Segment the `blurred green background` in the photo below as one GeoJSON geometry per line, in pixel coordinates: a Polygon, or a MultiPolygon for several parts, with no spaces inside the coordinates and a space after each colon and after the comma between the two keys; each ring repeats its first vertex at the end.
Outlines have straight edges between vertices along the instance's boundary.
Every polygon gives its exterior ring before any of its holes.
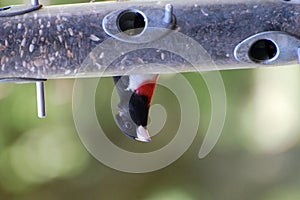
{"type": "MultiPolygon", "coordinates": [[[[0,83],[0,199],[18,200],[101,199],[186,200],[200,199],[211,200],[215,199],[242,200],[252,199],[265,200],[300,200],[300,145],[299,141],[300,131],[300,75],[298,65],[278,68],[226,71],[221,73],[223,77],[227,94],[227,116],[225,126],[221,138],[212,152],[205,159],[199,160],[198,153],[210,119],[210,100],[204,81],[196,74],[191,73],[185,74],[197,93],[201,114],[200,127],[196,138],[192,145],[184,155],[171,165],[161,170],[145,174],[130,174],[116,171],[107,167],[96,160],[88,153],[80,141],[76,131],[72,116],[72,98],[73,80],[49,80],[46,85],[47,107],[47,118],[41,120],[36,117],[35,90],[35,85],[26,85],[0,83]]],[[[123,148],[138,152],[144,152],[164,146],[173,136],[171,131],[163,131],[149,144],[140,144],[130,140],[121,134],[113,122],[110,106],[111,102],[107,96],[111,95],[113,84],[111,78],[103,78],[97,92],[97,110],[100,123],[105,126],[111,140],[123,148]]],[[[152,103],[159,103],[166,106],[170,104],[170,98],[166,89],[158,86],[152,103]]],[[[40,0],[44,4],[56,4],[82,2],[82,0],[40,0]]],[[[22,0],[14,1],[1,1],[0,6],[22,3],[22,0]]],[[[159,78],[175,78],[169,75],[164,75],[159,78]]],[[[171,127],[175,124],[171,121],[166,124],[171,127]]],[[[178,109],[175,105],[167,110],[178,109]]],[[[173,116],[174,121],[179,120],[173,116]]]]}

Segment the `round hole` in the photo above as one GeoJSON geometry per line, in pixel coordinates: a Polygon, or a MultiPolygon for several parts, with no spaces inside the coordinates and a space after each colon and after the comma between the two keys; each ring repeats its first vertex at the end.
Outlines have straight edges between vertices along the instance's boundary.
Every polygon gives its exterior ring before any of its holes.
{"type": "Polygon", "coordinates": [[[146,18],[142,12],[135,10],[128,10],[123,12],[119,15],[117,25],[118,23],[119,30],[125,33],[130,36],[135,36],[141,34],[144,30],[146,26],[146,18]]]}
{"type": "Polygon", "coordinates": [[[267,39],[261,39],[252,44],[249,51],[249,56],[251,60],[258,63],[269,62],[274,60],[278,53],[278,48],[276,44],[272,41],[267,39]]]}
{"type": "Polygon", "coordinates": [[[0,11],[4,11],[10,9],[12,7],[10,6],[5,6],[7,7],[2,7],[1,6],[0,11]]]}

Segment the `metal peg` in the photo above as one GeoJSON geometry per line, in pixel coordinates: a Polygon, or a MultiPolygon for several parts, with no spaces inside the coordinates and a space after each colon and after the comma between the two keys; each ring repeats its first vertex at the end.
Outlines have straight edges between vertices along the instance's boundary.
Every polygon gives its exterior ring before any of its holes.
{"type": "Polygon", "coordinates": [[[33,6],[38,6],[39,5],[39,1],[37,0],[31,0],[32,7],[33,6]]]}
{"type": "MultiPolygon", "coordinates": [[[[36,89],[37,103],[37,107],[38,117],[40,118],[44,118],[46,117],[45,102],[44,86],[44,82],[42,81],[38,81],[40,82],[36,82],[36,89]]],[[[37,0],[31,0],[31,4],[33,7],[38,6],[39,6],[39,1],[37,0]]]]}
{"type": "Polygon", "coordinates": [[[37,103],[37,107],[38,117],[41,118],[45,118],[46,116],[45,105],[45,101],[44,86],[44,82],[36,82],[36,89],[37,103]]]}
{"type": "Polygon", "coordinates": [[[167,4],[165,7],[165,13],[163,21],[168,24],[172,22],[173,14],[173,6],[171,4],[167,4]]]}

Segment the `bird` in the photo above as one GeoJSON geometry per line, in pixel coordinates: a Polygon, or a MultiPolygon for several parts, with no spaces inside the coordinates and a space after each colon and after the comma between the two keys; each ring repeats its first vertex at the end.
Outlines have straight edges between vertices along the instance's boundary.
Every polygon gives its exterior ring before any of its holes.
{"type": "Polygon", "coordinates": [[[127,136],[141,142],[150,142],[151,138],[147,129],[149,111],[152,98],[155,90],[156,84],[158,78],[158,74],[135,74],[131,75],[115,76],[113,78],[117,93],[119,97],[118,112],[115,116],[115,121],[120,130],[127,136]]]}

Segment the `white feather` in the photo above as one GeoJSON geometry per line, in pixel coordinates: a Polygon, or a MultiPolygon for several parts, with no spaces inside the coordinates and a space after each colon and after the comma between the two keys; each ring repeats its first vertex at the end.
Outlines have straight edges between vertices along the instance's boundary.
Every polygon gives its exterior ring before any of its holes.
{"type": "Polygon", "coordinates": [[[151,140],[150,136],[147,129],[146,130],[143,126],[139,126],[136,131],[137,135],[137,139],[136,137],[135,139],[142,142],[150,142],[151,140]]]}
{"type": "Polygon", "coordinates": [[[158,75],[156,74],[152,75],[154,74],[147,74],[143,75],[130,75],[129,78],[129,84],[127,90],[129,90],[134,91],[142,85],[149,82],[156,82],[158,75]]]}

